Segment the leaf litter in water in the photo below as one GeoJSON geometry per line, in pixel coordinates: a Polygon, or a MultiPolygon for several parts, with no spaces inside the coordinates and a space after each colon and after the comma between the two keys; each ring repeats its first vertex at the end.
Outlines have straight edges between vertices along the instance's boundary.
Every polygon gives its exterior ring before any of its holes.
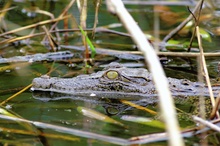
{"type": "Polygon", "coordinates": [[[77,110],[80,114],[81,113],[85,116],[90,117],[88,118],[93,118],[101,121],[114,124],[119,125],[124,127],[124,124],[113,119],[103,114],[91,109],[84,107],[79,106],[78,108],[77,106],[77,110]]]}

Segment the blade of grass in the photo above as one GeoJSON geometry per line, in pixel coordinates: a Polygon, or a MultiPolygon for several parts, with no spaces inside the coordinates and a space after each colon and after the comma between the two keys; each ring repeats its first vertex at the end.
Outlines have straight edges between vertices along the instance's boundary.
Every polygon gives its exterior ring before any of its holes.
{"type": "Polygon", "coordinates": [[[91,50],[91,58],[94,58],[96,53],[96,50],[92,43],[88,37],[85,32],[80,25],[79,28],[82,34],[86,37],[86,41],[88,44],[91,50]]]}

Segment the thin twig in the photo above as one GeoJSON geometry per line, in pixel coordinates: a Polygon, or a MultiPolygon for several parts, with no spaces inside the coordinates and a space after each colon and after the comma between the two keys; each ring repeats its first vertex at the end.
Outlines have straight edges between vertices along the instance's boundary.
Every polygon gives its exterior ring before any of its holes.
{"type": "MultiPolygon", "coordinates": [[[[192,35],[189,42],[188,50],[186,51],[190,52],[192,46],[193,40],[196,34],[196,27],[195,27],[193,31],[192,35]]],[[[189,8],[190,7],[187,7],[189,12],[190,12],[193,17],[196,24],[197,24],[196,22],[197,20],[195,16],[191,11],[189,8]]],[[[198,25],[194,25],[196,26],[198,25]]]]}
{"type": "MultiPolygon", "coordinates": [[[[186,53],[182,52],[158,52],[156,53],[160,56],[166,56],[181,57],[197,57],[201,54],[199,53],[190,53],[184,52],[186,53]]],[[[220,56],[220,53],[204,53],[202,54],[206,57],[216,57],[220,56]]]]}
{"type": "Polygon", "coordinates": [[[215,125],[209,121],[203,120],[202,118],[195,116],[193,116],[193,118],[195,121],[200,123],[208,127],[209,127],[214,130],[218,132],[220,132],[220,127],[216,125],[215,125]]]}
{"type": "Polygon", "coordinates": [[[142,106],[126,100],[120,100],[123,104],[130,105],[128,106],[135,107],[137,109],[145,111],[148,113],[150,113],[151,115],[155,115],[158,113],[148,108],[142,106]]]}
{"type": "Polygon", "coordinates": [[[101,0],[97,0],[97,2],[96,0],[94,6],[95,4],[95,15],[93,29],[92,36],[94,36],[95,30],[97,26],[98,22],[98,14],[99,8],[101,4],[101,0]]]}
{"type": "Polygon", "coordinates": [[[194,5],[194,2],[190,1],[192,2],[188,1],[173,1],[162,0],[158,1],[152,0],[145,1],[147,0],[143,1],[145,0],[134,0],[136,1],[132,0],[134,1],[130,0],[123,0],[123,3],[126,5],[148,5],[146,6],[153,5],[162,5],[175,6],[194,5]]]}
{"type": "Polygon", "coordinates": [[[217,114],[220,104],[220,95],[219,93],[217,99],[216,97],[215,105],[212,110],[212,111],[210,115],[210,119],[214,119],[216,116],[216,112],[217,114]]]}
{"type": "MultiPolygon", "coordinates": [[[[191,13],[193,17],[195,22],[195,26],[200,26],[199,25],[199,21],[202,8],[204,0],[202,0],[199,10],[197,18],[196,17],[190,10],[188,6],[188,9],[190,13],[191,13]]],[[[189,46],[188,47],[188,52],[190,52],[192,46],[193,40],[195,36],[196,32],[196,27],[195,27],[193,31],[193,33],[191,37],[189,46]]]]}
{"type": "MultiPolygon", "coordinates": [[[[87,14],[87,0],[83,0],[81,1],[80,2],[81,5],[80,10],[80,26],[84,29],[86,29],[87,25],[86,26],[87,14]]],[[[89,61],[89,50],[88,45],[86,40],[86,36],[84,35],[82,35],[82,41],[85,47],[85,52],[84,54],[85,62],[86,64],[88,59],[89,61]]],[[[87,35],[87,33],[85,30],[85,34],[87,35]]]]}
{"type": "Polygon", "coordinates": [[[200,55],[201,53],[200,59],[202,64],[202,68],[204,72],[207,85],[209,90],[211,102],[213,107],[214,107],[215,103],[214,95],[213,94],[211,85],[208,72],[206,65],[205,56],[204,58],[203,52],[204,54],[201,40],[199,29],[199,26],[196,26],[196,31],[197,35],[198,43],[200,50],[200,55]]]}
{"type": "Polygon", "coordinates": [[[0,12],[1,13],[6,12],[13,9],[17,8],[19,6],[15,6],[13,7],[7,8],[3,8],[0,12]]]}
{"type": "Polygon", "coordinates": [[[57,50],[58,45],[56,43],[52,36],[47,29],[45,25],[41,27],[44,29],[42,30],[44,30],[49,41],[49,44],[53,51],[56,52],[57,50]]]}

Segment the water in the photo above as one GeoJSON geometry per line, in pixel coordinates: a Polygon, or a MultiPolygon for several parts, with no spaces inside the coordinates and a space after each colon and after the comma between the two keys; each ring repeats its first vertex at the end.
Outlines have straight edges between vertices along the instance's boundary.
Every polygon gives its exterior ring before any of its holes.
{"type": "MultiPolygon", "coordinates": [[[[27,120],[35,121],[57,125],[81,131],[88,133],[80,136],[76,136],[55,130],[35,126],[34,129],[43,132],[42,136],[32,134],[28,128],[20,123],[10,121],[0,120],[0,127],[10,129],[11,133],[7,130],[3,130],[0,139],[0,144],[22,145],[20,144],[33,145],[70,145],[74,144],[79,145],[115,145],[116,139],[107,141],[106,139],[95,140],[95,136],[92,138],[86,138],[87,134],[90,133],[103,135],[109,138],[119,138],[125,141],[131,137],[161,132],[164,132],[163,128],[148,124],[149,125],[137,123],[137,118],[134,118],[135,122],[127,121],[122,118],[124,116],[148,118],[155,120],[160,119],[160,116],[153,116],[145,111],[121,103],[118,100],[114,101],[106,99],[92,100],[94,99],[85,100],[72,98],[59,100],[52,100],[48,101],[35,99],[32,92],[28,89],[23,93],[10,100],[3,106],[27,120]],[[86,107],[106,115],[126,125],[125,127],[102,120],[102,121],[84,115],[76,109],[80,106],[86,107]]],[[[77,57],[70,60],[29,62],[19,63],[8,63],[0,64],[0,96],[1,102],[31,83],[33,78],[40,76],[49,72],[51,76],[64,77],[73,77],[82,74],[95,72],[103,68],[99,66],[104,66],[110,62],[115,61],[128,64],[133,67],[138,67],[143,66],[143,59],[118,58],[118,56],[103,54],[96,54],[95,61],[93,68],[85,68],[84,64],[82,51],[69,49],[77,57]]],[[[8,11],[5,17],[8,29],[13,29],[38,22],[49,17],[32,11],[23,13],[27,8],[35,5],[43,10],[49,11],[57,17],[69,1],[60,1],[52,2],[42,1],[42,3],[28,2],[18,2],[13,1],[11,6],[16,6],[15,9],[8,11]]],[[[167,57],[164,62],[165,69],[168,76],[179,78],[185,78],[193,80],[197,80],[197,70],[196,59],[189,58],[167,57]]],[[[23,56],[27,54],[44,53],[49,52],[47,48],[40,43],[45,35],[31,38],[31,42],[22,44],[16,43],[6,44],[1,46],[0,52],[3,57],[23,56]]],[[[98,48],[107,48],[115,50],[130,51],[136,50],[130,38],[126,36],[120,36],[116,34],[98,32],[93,42],[98,48]]],[[[145,32],[152,35],[154,34],[154,10],[153,6],[143,6],[128,5],[129,10],[135,19],[145,32]]],[[[161,26],[160,37],[163,38],[167,32],[171,30],[188,15],[187,8],[178,6],[178,8],[174,7],[169,8],[176,13],[180,13],[182,17],[178,16],[178,21],[172,25],[168,23],[160,22],[161,26]]],[[[190,103],[176,103],[179,108],[187,113],[181,114],[179,114],[179,120],[182,128],[189,126],[194,126],[195,124],[191,119],[187,119],[187,114],[192,112],[195,106],[190,103]]],[[[107,12],[105,8],[105,4],[102,4],[99,15],[99,22],[98,26],[103,26],[115,23],[119,23],[118,19],[107,12]]],[[[82,45],[81,38],[76,32],[70,32],[65,39],[61,33],[61,45],[82,45]]],[[[219,41],[219,36],[215,35],[211,36],[212,42],[204,41],[204,45],[205,51],[218,51],[219,41]]],[[[218,76],[217,70],[218,58],[208,58],[208,68],[212,79],[218,76]]],[[[93,27],[94,15],[93,3],[89,3],[88,28],[93,27]]],[[[79,23],[79,14],[76,8],[76,4],[69,10],[79,23]]],[[[217,17],[208,25],[201,23],[202,28],[212,31],[216,26],[211,27],[212,23],[216,22],[217,17]]],[[[200,138],[195,137],[186,140],[187,145],[199,143],[200,138]]],[[[219,140],[213,140],[214,133],[206,138],[209,144],[215,144],[219,140]]],[[[16,34],[20,36],[29,34],[32,29],[27,29],[16,34]]],[[[175,38],[189,42],[190,34],[184,34],[187,36],[175,38]]],[[[158,104],[147,106],[158,113],[158,104]]],[[[118,30],[126,32],[123,27],[116,27],[111,30],[118,30]]],[[[2,1],[0,7],[4,7],[7,1],[2,1]]],[[[63,28],[64,24],[60,22],[57,27],[63,28]]],[[[166,142],[159,142],[154,144],[166,145],[166,142]]],[[[36,32],[41,31],[41,27],[37,28],[36,32]]],[[[1,42],[5,39],[1,37],[1,42]]],[[[91,36],[90,31],[87,35],[91,36]]],[[[143,102],[141,105],[146,106],[143,102]]]]}

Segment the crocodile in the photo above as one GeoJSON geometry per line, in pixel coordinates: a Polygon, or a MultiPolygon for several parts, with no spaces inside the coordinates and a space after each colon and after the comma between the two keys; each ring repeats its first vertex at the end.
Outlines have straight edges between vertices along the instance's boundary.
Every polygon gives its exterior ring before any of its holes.
{"type": "Polygon", "coordinates": [[[56,61],[69,59],[73,57],[75,55],[69,51],[61,51],[59,52],[51,52],[43,54],[44,53],[38,53],[33,55],[19,56],[12,57],[8,58],[1,58],[0,56],[0,64],[5,63],[22,62],[30,62],[45,61],[43,60],[50,61],[56,61]]]}
{"type": "MultiPolygon", "coordinates": [[[[56,93],[61,94],[67,94],[72,96],[81,97],[90,97],[99,98],[106,97],[104,98],[127,99],[148,99],[148,102],[155,102],[157,96],[157,92],[153,82],[152,75],[147,69],[141,68],[128,68],[118,63],[114,62],[111,63],[101,71],[87,75],[80,75],[76,77],[70,78],[65,78],[51,77],[44,75],[40,77],[34,78],[32,83],[33,85],[31,89],[33,91],[47,91],[52,95],[56,93]]],[[[197,95],[209,96],[208,90],[205,84],[198,82],[193,82],[189,80],[185,79],[180,79],[172,78],[168,77],[169,88],[173,96],[185,97],[192,96],[199,96],[197,95]]],[[[213,87],[213,92],[216,97],[220,87],[213,87]]]]}

